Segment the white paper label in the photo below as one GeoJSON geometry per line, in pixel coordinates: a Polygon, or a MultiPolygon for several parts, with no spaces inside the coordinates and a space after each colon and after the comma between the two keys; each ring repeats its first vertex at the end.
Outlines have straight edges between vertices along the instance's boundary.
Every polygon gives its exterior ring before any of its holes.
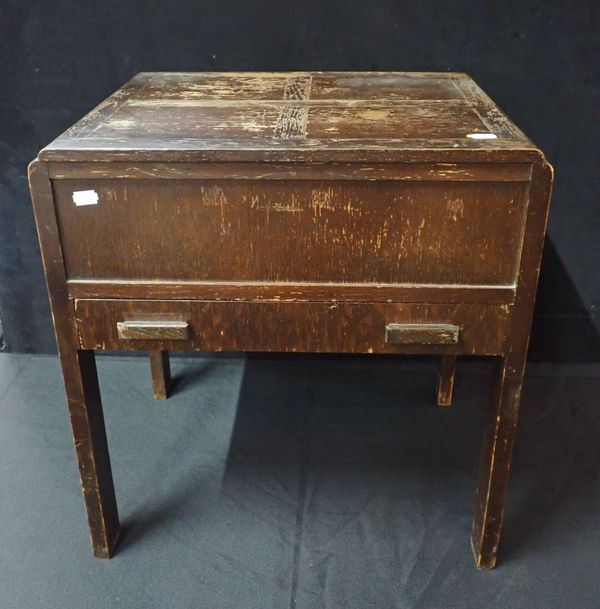
{"type": "Polygon", "coordinates": [[[98,194],[93,190],[85,190],[83,191],[74,191],[72,196],[74,204],[77,206],[96,205],[98,202],[98,194]]]}
{"type": "Polygon", "coordinates": [[[479,140],[486,140],[497,139],[497,136],[495,134],[488,132],[484,132],[480,133],[470,133],[465,136],[468,138],[479,140]]]}

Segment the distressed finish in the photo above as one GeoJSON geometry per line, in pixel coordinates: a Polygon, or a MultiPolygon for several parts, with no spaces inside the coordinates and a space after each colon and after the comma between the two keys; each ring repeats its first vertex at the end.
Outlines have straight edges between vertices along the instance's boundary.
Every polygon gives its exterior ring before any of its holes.
{"type": "Polygon", "coordinates": [[[95,349],[149,350],[154,397],[165,399],[170,381],[168,350],[431,354],[441,358],[437,404],[451,404],[457,355],[484,355],[497,359],[492,405],[484,437],[472,541],[477,566],[491,569],[496,559],[552,180],[552,170],[542,154],[465,74],[300,72],[294,73],[142,73],[133,79],[38,154],[30,169],[30,184],[95,556],[109,557],[115,546],[119,526],[94,363],[95,349]]]}
{"type": "Polygon", "coordinates": [[[517,268],[521,230],[527,197],[528,182],[395,181],[381,180],[310,180],[274,179],[272,174],[264,178],[248,180],[165,180],[147,179],[57,180],[54,187],[58,220],[62,230],[63,253],[69,278],[84,280],[190,281],[331,282],[341,283],[422,284],[469,286],[513,286],[517,268]],[[73,191],[94,190],[103,204],[80,207],[73,205],[73,191]],[[197,256],[197,243],[207,244],[197,256]]]}

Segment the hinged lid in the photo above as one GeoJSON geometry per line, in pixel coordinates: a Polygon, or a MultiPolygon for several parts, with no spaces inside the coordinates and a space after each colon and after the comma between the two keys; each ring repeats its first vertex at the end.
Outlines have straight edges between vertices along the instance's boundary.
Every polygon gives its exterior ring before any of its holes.
{"type": "Polygon", "coordinates": [[[522,159],[540,152],[466,74],[453,73],[347,72],[291,72],[287,73],[140,73],[39,153],[42,160],[71,161],[101,161],[124,160],[167,162],[208,160],[213,161],[370,161],[481,160],[522,159]]]}

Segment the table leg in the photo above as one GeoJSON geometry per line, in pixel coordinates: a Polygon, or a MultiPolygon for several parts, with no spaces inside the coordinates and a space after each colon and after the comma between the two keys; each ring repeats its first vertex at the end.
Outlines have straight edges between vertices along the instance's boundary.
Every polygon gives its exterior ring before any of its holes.
{"type": "Polygon", "coordinates": [[[152,380],[153,394],[155,399],[167,399],[170,390],[171,380],[170,364],[168,351],[158,351],[156,350],[149,353],[152,380]]]}
{"type": "Polygon", "coordinates": [[[553,171],[552,167],[542,158],[533,165],[524,239],[518,278],[518,289],[506,331],[508,341],[504,357],[499,359],[495,375],[493,401],[485,431],[472,536],[472,544],[477,566],[488,570],[495,566],[502,524],[503,508],[516,431],[529,337],[550,197],[553,171]]]}
{"type": "Polygon", "coordinates": [[[452,401],[456,364],[456,356],[442,356],[440,364],[437,397],[437,404],[440,406],[451,406],[452,401]]]}
{"type": "Polygon", "coordinates": [[[69,412],[94,555],[100,558],[109,558],[117,541],[119,530],[119,520],[113,484],[94,355],[93,351],[77,349],[78,338],[74,320],[75,316],[74,303],[69,297],[66,285],[65,265],[60,244],[52,191],[47,166],[36,159],[30,164],[28,169],[32,198],[41,250],[65,387],[69,412]]]}
{"type": "Polygon", "coordinates": [[[89,532],[94,555],[99,558],[109,558],[114,550],[119,532],[119,519],[113,483],[95,361],[94,351],[75,349],[61,352],[60,356],[72,429],[89,528],[89,532]]]}
{"type": "Polygon", "coordinates": [[[484,436],[472,536],[472,544],[477,568],[490,569],[495,566],[502,525],[505,497],[516,431],[525,365],[525,354],[515,362],[508,358],[500,358],[496,366],[492,395],[492,406],[484,432],[484,436]]]}

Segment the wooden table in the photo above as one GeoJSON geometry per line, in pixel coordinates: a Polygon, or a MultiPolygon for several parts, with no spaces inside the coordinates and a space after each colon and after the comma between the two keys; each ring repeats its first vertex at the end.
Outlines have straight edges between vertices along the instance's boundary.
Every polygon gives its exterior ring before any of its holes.
{"type": "Polygon", "coordinates": [[[484,438],[472,538],[477,567],[492,568],[496,560],[552,181],[552,169],[540,151],[507,119],[468,76],[454,73],[141,73],[39,153],[28,171],[94,555],[109,558],[118,539],[119,524],[94,358],[95,349],[150,351],[155,397],[167,397],[169,350],[431,354],[441,359],[437,404],[450,405],[457,355],[492,356],[497,362],[492,404],[484,438]]]}

